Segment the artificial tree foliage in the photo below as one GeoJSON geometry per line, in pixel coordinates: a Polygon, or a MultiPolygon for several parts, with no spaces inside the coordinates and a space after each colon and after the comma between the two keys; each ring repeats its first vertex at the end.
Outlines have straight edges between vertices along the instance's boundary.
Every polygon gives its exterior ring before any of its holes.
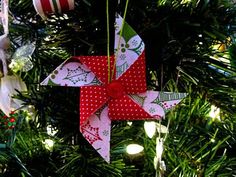
{"type": "MultiPolygon", "coordinates": [[[[234,1],[226,0],[190,0],[130,0],[127,11],[126,20],[142,38],[146,45],[146,70],[148,87],[153,90],[189,93],[187,98],[160,122],[165,126],[170,122],[169,131],[164,146],[163,159],[166,165],[166,170],[162,176],[235,176],[236,162],[235,146],[236,124],[235,113],[236,109],[235,52],[235,26],[236,6],[234,1]],[[214,119],[209,116],[212,104],[220,108],[220,119],[214,119]]],[[[111,150],[111,164],[107,164],[84,139],[79,131],[79,88],[73,88],[41,86],[40,82],[57,66],[64,60],[75,55],[107,55],[106,0],[79,0],[75,2],[75,9],[65,14],[59,14],[49,15],[46,21],[42,20],[40,16],[35,11],[31,0],[10,0],[10,32],[11,48],[8,53],[13,54],[17,48],[29,42],[35,42],[36,49],[32,57],[34,67],[30,71],[17,73],[27,84],[28,92],[19,93],[15,96],[24,101],[27,110],[21,123],[16,129],[15,140],[11,147],[0,149],[0,172],[2,176],[57,176],[80,177],[101,176],[143,176],[155,176],[156,172],[152,161],[155,155],[155,137],[151,139],[146,136],[143,126],[144,121],[134,121],[130,127],[125,121],[116,121],[112,123],[111,150]],[[125,150],[126,145],[134,142],[144,146],[144,151],[138,155],[134,156],[128,155],[125,150]],[[44,144],[46,138],[54,141],[53,149],[47,149],[44,144]],[[47,129],[48,124],[58,131],[54,136],[48,135],[47,129]]],[[[121,0],[119,5],[116,1],[109,1],[110,43],[110,49],[113,49],[114,26],[115,12],[124,13],[126,1],[121,0]]]]}

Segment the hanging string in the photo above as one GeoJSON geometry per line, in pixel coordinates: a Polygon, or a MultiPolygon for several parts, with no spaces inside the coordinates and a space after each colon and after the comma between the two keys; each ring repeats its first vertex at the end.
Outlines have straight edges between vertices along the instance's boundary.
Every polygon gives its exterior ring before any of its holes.
{"type": "Polygon", "coordinates": [[[111,81],[111,77],[110,75],[111,71],[111,67],[110,64],[111,66],[110,55],[110,37],[109,22],[109,0],[106,0],[106,12],[107,28],[107,56],[108,60],[107,58],[108,62],[108,83],[112,82],[111,81]]]}
{"type": "Polygon", "coordinates": [[[163,64],[161,64],[161,93],[163,90],[163,82],[164,74],[163,69],[164,71],[163,64]]]}
{"type": "MultiPolygon", "coordinates": [[[[161,81],[160,85],[161,87],[161,91],[160,92],[164,91],[163,90],[163,76],[164,78],[163,69],[163,64],[161,64],[161,79],[160,83],[161,81]]],[[[163,118],[159,120],[159,132],[158,130],[159,134],[159,140],[161,137],[161,125],[162,119],[165,119],[165,113],[163,117],[163,118]]]]}
{"type": "MultiPolygon", "coordinates": [[[[164,149],[164,143],[166,138],[167,132],[166,133],[165,137],[163,138],[161,137],[162,129],[162,123],[161,125],[162,120],[160,119],[158,124],[159,126],[158,128],[157,126],[158,132],[158,137],[156,139],[156,163],[155,165],[156,169],[156,175],[154,176],[158,177],[162,177],[165,170],[165,164],[163,160],[162,162],[162,156],[164,149]]],[[[167,130],[169,129],[169,119],[168,121],[167,130]]],[[[165,115],[164,114],[163,119],[165,119],[165,115]]],[[[155,160],[154,162],[155,163],[155,160]]]]}
{"type": "Polygon", "coordinates": [[[163,168],[162,167],[164,163],[162,160],[162,156],[164,149],[163,143],[164,143],[163,139],[156,138],[156,158],[155,156],[156,160],[156,166],[155,164],[156,170],[156,175],[154,176],[158,177],[162,177],[163,168]]]}
{"type": "Polygon", "coordinates": [[[116,17],[119,16],[117,15],[121,13],[120,8],[120,0],[118,0],[117,3],[116,13],[116,17]]]}
{"type": "MultiPolygon", "coordinates": [[[[123,18],[122,24],[119,36],[118,45],[118,46],[117,50],[115,54],[114,63],[112,69],[112,76],[111,74],[112,78],[113,78],[115,71],[117,56],[120,49],[120,45],[123,32],[125,21],[127,11],[129,2],[129,0],[126,0],[125,8],[123,18]]],[[[118,4],[121,2],[118,0],[118,4]]]]}
{"type": "MultiPolygon", "coordinates": [[[[176,84],[175,82],[176,86],[177,87],[179,79],[180,71],[181,70],[178,70],[176,80],[176,84]]],[[[181,60],[179,63],[179,67],[181,64],[181,60]]]]}
{"type": "MultiPolygon", "coordinates": [[[[163,118],[158,121],[158,125],[160,125],[157,127],[158,137],[156,139],[156,165],[155,163],[156,168],[156,172],[155,177],[162,177],[165,170],[165,164],[163,160],[162,162],[162,156],[164,149],[164,143],[167,135],[167,131],[164,138],[161,137],[162,129],[162,119],[165,119],[165,113],[163,117],[163,118]]],[[[164,71],[163,64],[161,64],[161,76],[160,87],[160,92],[163,92],[163,82],[164,74],[163,69],[164,71]]],[[[168,132],[170,120],[168,120],[167,130],[168,132]]]]}

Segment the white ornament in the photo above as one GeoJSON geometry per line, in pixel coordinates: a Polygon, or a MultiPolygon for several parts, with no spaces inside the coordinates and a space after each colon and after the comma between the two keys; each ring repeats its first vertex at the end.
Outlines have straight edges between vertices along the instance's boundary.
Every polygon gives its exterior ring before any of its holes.
{"type": "Polygon", "coordinates": [[[22,91],[27,91],[27,89],[26,85],[22,80],[20,77],[13,75],[11,76],[7,75],[0,79],[0,109],[5,113],[3,114],[9,115],[10,112],[21,107],[23,103],[21,100],[15,99],[11,97],[16,94],[17,94],[17,91],[15,90],[22,91]]]}

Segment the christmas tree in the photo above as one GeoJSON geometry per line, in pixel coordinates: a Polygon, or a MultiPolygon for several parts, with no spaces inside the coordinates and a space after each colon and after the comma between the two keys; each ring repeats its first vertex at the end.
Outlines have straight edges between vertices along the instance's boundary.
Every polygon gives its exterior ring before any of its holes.
{"type": "Polygon", "coordinates": [[[9,84],[4,80],[4,67],[1,66],[0,101],[3,106],[4,102],[3,86],[13,87],[14,83],[19,82],[12,97],[20,101],[20,107],[6,116],[3,109],[0,115],[0,172],[2,176],[12,177],[39,176],[66,176],[70,177],[113,176],[193,176],[235,176],[236,163],[235,146],[236,122],[235,118],[236,106],[236,84],[235,80],[236,70],[236,47],[235,43],[236,21],[236,6],[233,0],[161,0],[157,1],[151,0],[121,0],[116,2],[107,0],[81,0],[75,1],[74,8],[68,11],[60,12],[64,8],[54,6],[54,12],[44,14],[32,4],[41,1],[21,0],[10,0],[9,5],[9,39],[10,47],[6,49],[1,46],[7,58],[9,77],[18,77],[9,84]],[[80,88],[72,87],[44,86],[40,84],[55,68],[67,59],[73,56],[105,56],[113,53],[114,33],[114,25],[116,12],[125,17],[125,21],[140,35],[146,46],[146,82],[149,90],[168,92],[187,93],[187,97],[173,109],[168,112],[163,119],[153,121],[156,132],[152,138],[148,136],[144,127],[151,121],[112,121],[110,146],[111,162],[107,163],[84,138],[80,131],[79,108],[80,88]],[[129,144],[136,144],[143,147],[139,153],[134,154],[126,152],[129,144]],[[159,145],[162,138],[163,146],[159,145]]]}

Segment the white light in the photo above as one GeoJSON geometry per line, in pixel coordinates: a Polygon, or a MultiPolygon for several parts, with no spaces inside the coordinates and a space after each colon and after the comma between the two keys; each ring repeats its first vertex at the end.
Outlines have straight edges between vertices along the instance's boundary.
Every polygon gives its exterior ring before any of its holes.
{"type": "Polygon", "coordinates": [[[215,143],[215,139],[212,138],[210,141],[213,143],[215,143]]]}
{"type": "Polygon", "coordinates": [[[137,154],[143,151],[144,149],[144,147],[140,145],[136,144],[129,144],[126,148],[126,152],[131,155],[137,154]]]}
{"type": "Polygon", "coordinates": [[[220,120],[220,109],[213,105],[211,107],[211,111],[210,111],[209,115],[213,120],[217,120],[215,119],[220,120]]]}
{"type": "Polygon", "coordinates": [[[57,130],[50,125],[48,125],[47,128],[47,134],[51,136],[53,136],[59,131],[57,130]]]}
{"type": "Polygon", "coordinates": [[[191,0],[183,0],[179,3],[182,4],[186,4],[191,2],[191,0]]]}
{"type": "Polygon", "coordinates": [[[145,123],[144,121],[144,128],[146,133],[149,138],[151,138],[155,135],[156,131],[156,123],[153,121],[149,121],[151,122],[146,121],[145,123]]]}
{"type": "Polygon", "coordinates": [[[45,141],[43,141],[43,144],[45,144],[45,148],[51,151],[54,145],[54,141],[50,139],[45,139],[45,141]]]}
{"type": "Polygon", "coordinates": [[[64,19],[69,19],[68,15],[66,14],[63,15],[64,19]]]}
{"type": "Polygon", "coordinates": [[[132,126],[132,122],[128,121],[127,124],[130,126],[132,126]]]}
{"type": "Polygon", "coordinates": [[[160,133],[165,133],[163,134],[169,133],[168,128],[165,126],[158,123],[157,126],[157,132],[160,133]]]}

